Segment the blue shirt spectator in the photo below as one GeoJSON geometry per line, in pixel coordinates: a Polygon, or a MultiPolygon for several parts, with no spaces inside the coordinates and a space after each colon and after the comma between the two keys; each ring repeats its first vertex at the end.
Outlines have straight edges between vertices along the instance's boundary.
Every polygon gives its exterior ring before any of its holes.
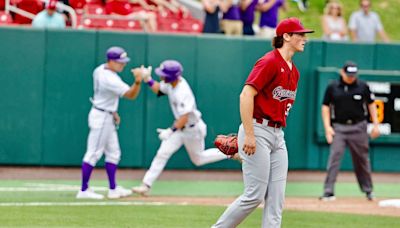
{"type": "Polygon", "coordinates": [[[56,7],[57,1],[55,0],[49,0],[51,1],[47,4],[46,9],[37,14],[32,22],[32,27],[39,28],[64,28],[66,27],[66,23],[63,15],[59,13],[56,11],[56,7]]]}

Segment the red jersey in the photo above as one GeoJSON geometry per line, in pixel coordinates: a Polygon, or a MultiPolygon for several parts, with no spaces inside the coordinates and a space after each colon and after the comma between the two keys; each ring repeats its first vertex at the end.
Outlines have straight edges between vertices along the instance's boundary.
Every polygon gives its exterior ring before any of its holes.
{"type": "Polygon", "coordinates": [[[245,84],[254,87],[258,92],[254,99],[254,107],[253,118],[259,119],[262,118],[280,123],[284,128],[286,125],[286,119],[293,104],[296,96],[297,88],[299,77],[299,72],[293,63],[291,70],[277,49],[274,50],[269,52],[257,61],[247,79],[245,84]]]}

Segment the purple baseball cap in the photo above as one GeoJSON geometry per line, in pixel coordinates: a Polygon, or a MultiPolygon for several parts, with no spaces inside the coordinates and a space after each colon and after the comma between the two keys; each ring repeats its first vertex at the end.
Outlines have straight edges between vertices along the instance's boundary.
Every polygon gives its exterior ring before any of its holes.
{"type": "Polygon", "coordinates": [[[174,81],[180,77],[183,71],[183,67],[182,66],[178,61],[174,60],[166,60],[162,62],[159,67],[155,69],[155,73],[166,80],[164,81],[168,83],[174,81]]]}
{"type": "Polygon", "coordinates": [[[107,59],[108,60],[116,61],[117,62],[122,63],[126,63],[130,61],[130,59],[127,54],[127,53],[124,49],[120,47],[115,46],[109,48],[106,53],[107,59]]]}

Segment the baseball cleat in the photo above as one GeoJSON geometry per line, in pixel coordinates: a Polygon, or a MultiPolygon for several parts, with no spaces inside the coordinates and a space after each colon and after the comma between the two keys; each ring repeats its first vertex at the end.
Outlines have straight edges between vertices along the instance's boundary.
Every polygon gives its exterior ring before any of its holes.
{"type": "Polygon", "coordinates": [[[76,198],[79,199],[103,199],[104,197],[103,195],[96,193],[92,190],[88,188],[88,189],[84,190],[86,191],[81,191],[81,190],[77,193],[76,198]]]}
{"type": "Polygon", "coordinates": [[[132,191],[143,196],[148,196],[150,191],[150,187],[149,186],[145,184],[140,184],[142,185],[134,187],[133,186],[132,191]]]}
{"type": "Polygon", "coordinates": [[[375,199],[375,197],[373,193],[373,192],[367,192],[366,194],[367,200],[372,201],[376,200],[375,199]]]}
{"type": "Polygon", "coordinates": [[[336,200],[336,198],[333,193],[324,193],[324,195],[320,197],[319,196],[319,200],[327,202],[328,201],[332,201],[336,200]]]}
{"type": "Polygon", "coordinates": [[[110,199],[116,199],[129,196],[132,194],[132,191],[128,189],[123,188],[122,186],[118,186],[114,189],[109,189],[107,196],[110,199]]]}

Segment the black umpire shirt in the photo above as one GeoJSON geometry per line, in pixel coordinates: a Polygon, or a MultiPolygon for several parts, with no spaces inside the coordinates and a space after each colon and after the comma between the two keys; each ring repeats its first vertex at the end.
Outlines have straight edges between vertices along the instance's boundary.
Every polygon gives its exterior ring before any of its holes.
{"type": "Polygon", "coordinates": [[[331,118],[333,123],[354,124],[363,120],[367,119],[368,115],[368,109],[367,105],[372,103],[374,100],[374,94],[372,94],[367,84],[363,80],[358,79],[352,84],[347,84],[341,79],[333,82],[327,87],[323,101],[324,105],[330,106],[331,114],[331,118]]]}

